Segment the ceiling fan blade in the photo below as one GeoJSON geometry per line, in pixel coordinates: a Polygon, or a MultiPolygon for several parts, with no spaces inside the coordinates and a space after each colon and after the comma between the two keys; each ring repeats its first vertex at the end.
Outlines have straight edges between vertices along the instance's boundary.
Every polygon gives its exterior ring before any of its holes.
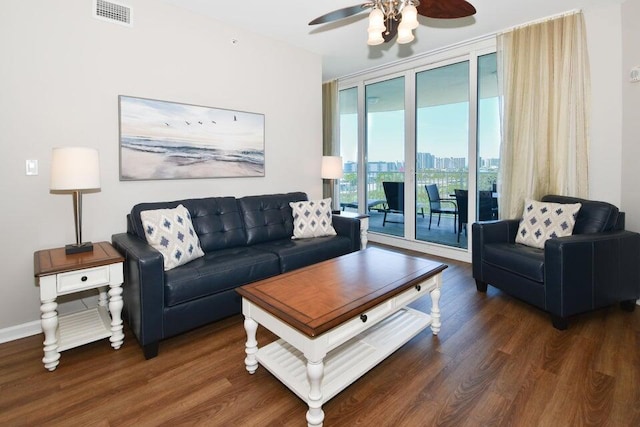
{"type": "Polygon", "coordinates": [[[417,7],[418,14],[431,18],[444,19],[452,19],[466,17],[474,15],[476,12],[476,8],[465,0],[421,0],[419,5],[417,7]]]}
{"type": "Polygon", "coordinates": [[[366,3],[333,11],[316,18],[309,23],[309,25],[313,25],[322,24],[342,19],[356,14],[372,6],[372,3],[366,3]]]}

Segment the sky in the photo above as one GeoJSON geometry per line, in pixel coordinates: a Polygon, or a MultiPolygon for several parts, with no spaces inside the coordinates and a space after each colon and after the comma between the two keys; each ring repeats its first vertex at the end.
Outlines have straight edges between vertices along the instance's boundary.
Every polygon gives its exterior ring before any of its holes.
{"type": "MultiPolygon", "coordinates": [[[[468,103],[465,102],[418,109],[417,152],[428,152],[437,157],[452,157],[459,158],[468,156],[468,103]]],[[[371,113],[367,122],[368,132],[368,161],[404,161],[404,111],[392,111],[390,112],[371,113]]],[[[500,131],[498,113],[498,98],[481,99],[479,109],[479,124],[478,134],[479,156],[485,158],[499,158],[500,131]]],[[[341,115],[341,143],[343,162],[357,161],[357,114],[341,115]]]]}
{"type": "Polygon", "coordinates": [[[148,138],[158,140],[188,141],[196,145],[210,145],[222,148],[226,147],[236,149],[264,149],[264,115],[216,108],[125,96],[120,96],[120,130],[122,135],[148,138]]]}

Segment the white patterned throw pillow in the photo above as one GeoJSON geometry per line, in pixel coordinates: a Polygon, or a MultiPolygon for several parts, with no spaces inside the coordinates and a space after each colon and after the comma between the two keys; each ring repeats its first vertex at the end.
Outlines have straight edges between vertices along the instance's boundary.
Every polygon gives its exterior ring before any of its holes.
{"type": "Polygon", "coordinates": [[[182,204],[173,209],[161,209],[144,211],[140,212],[141,219],[145,234],[148,243],[162,254],[164,259],[164,271],[169,270],[205,255],[200,246],[199,239],[193,228],[190,213],[182,204]]]}
{"type": "Polygon", "coordinates": [[[526,198],[522,221],[520,221],[518,232],[516,238],[516,243],[520,243],[525,245],[543,249],[546,240],[571,235],[574,227],[576,218],[581,207],[581,203],[567,204],[540,202],[526,198]]]}
{"type": "Polygon", "coordinates": [[[299,239],[326,236],[331,236],[337,234],[332,224],[331,198],[314,201],[302,201],[289,203],[292,209],[294,223],[294,227],[292,239],[299,239]]]}

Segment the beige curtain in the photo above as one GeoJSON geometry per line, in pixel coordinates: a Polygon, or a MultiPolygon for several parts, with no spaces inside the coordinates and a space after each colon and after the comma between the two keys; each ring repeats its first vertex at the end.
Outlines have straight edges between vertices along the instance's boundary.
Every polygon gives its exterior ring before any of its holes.
{"type": "Polygon", "coordinates": [[[538,199],[546,194],[553,194],[588,197],[588,165],[590,97],[590,80],[584,21],[581,12],[522,27],[498,35],[498,73],[501,92],[502,126],[501,162],[498,190],[500,197],[500,218],[519,218],[522,214],[524,199],[528,197],[538,199]]]}
{"type": "MultiPolygon", "coordinates": [[[[337,108],[338,100],[337,80],[333,80],[322,85],[323,122],[323,155],[339,155],[338,138],[338,112],[337,108]]],[[[335,208],[337,205],[335,194],[335,182],[328,180],[323,180],[323,198],[331,197],[335,208]]]]}

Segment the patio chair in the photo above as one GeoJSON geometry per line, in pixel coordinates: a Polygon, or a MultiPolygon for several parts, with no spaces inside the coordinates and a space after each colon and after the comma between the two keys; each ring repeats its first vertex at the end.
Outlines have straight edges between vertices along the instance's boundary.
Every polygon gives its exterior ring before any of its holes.
{"type": "Polygon", "coordinates": [[[459,242],[462,229],[464,224],[465,237],[467,234],[467,229],[466,224],[468,224],[468,190],[456,189],[454,191],[458,212],[458,217],[457,242],[459,242]]]}
{"type": "Polygon", "coordinates": [[[437,184],[429,184],[425,186],[429,201],[430,210],[429,225],[428,229],[431,230],[432,215],[437,212],[438,216],[438,227],[440,224],[441,214],[450,214],[454,215],[454,234],[456,231],[456,223],[459,209],[454,199],[440,198],[439,192],[437,184]],[[454,206],[450,209],[442,206],[448,204],[454,206]]]}
{"type": "Polygon", "coordinates": [[[498,207],[497,198],[493,196],[495,193],[491,191],[478,191],[478,207],[479,205],[478,214],[478,221],[497,220],[498,218],[498,207]]]}
{"type": "Polygon", "coordinates": [[[390,213],[404,215],[404,182],[395,182],[383,181],[383,188],[386,199],[386,204],[383,210],[384,214],[383,221],[383,227],[388,222],[399,222],[387,220],[387,214],[390,213]]]}

